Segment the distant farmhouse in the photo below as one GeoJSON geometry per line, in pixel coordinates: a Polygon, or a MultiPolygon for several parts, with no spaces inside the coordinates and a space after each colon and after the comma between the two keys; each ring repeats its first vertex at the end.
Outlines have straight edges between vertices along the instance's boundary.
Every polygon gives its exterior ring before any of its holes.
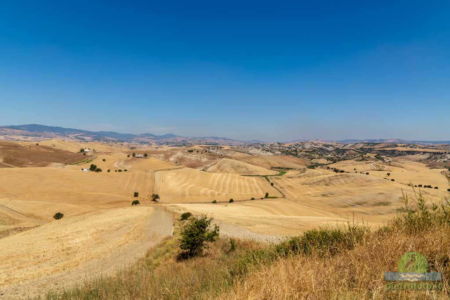
{"type": "Polygon", "coordinates": [[[92,151],[90,148],[81,148],[80,151],[80,153],[88,153],[92,151]]]}

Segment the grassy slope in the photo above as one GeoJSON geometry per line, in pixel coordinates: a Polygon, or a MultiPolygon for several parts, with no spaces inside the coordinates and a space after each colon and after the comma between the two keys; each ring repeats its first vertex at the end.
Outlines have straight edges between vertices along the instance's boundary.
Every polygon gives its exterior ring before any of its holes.
{"type": "Polygon", "coordinates": [[[234,299],[295,299],[299,298],[320,299],[379,299],[418,298],[447,299],[450,295],[449,281],[450,275],[450,209],[448,205],[435,209],[426,207],[419,196],[419,200],[408,208],[408,213],[398,217],[391,225],[375,232],[369,232],[362,228],[350,226],[344,229],[323,229],[310,231],[299,237],[279,245],[265,246],[249,242],[238,242],[235,251],[230,251],[230,240],[221,240],[213,245],[206,256],[178,263],[174,258],[177,252],[177,240],[169,240],[150,252],[147,257],[131,268],[112,278],[106,278],[91,282],[61,294],[48,294],[47,299],[209,299],[213,298],[234,299]],[[444,273],[443,291],[436,292],[386,291],[382,273],[389,271],[397,271],[396,264],[402,254],[411,251],[421,252],[428,258],[431,270],[444,273]]]}

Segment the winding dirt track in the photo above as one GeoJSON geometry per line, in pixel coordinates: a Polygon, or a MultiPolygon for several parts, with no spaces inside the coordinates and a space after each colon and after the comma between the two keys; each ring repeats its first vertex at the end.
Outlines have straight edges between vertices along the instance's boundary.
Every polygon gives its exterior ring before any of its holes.
{"type": "Polygon", "coordinates": [[[172,215],[161,208],[141,207],[128,207],[124,208],[111,209],[79,216],[64,218],[41,226],[0,240],[0,299],[22,299],[45,294],[46,291],[64,288],[98,276],[111,274],[143,257],[150,247],[154,246],[165,237],[172,235],[172,215]]]}

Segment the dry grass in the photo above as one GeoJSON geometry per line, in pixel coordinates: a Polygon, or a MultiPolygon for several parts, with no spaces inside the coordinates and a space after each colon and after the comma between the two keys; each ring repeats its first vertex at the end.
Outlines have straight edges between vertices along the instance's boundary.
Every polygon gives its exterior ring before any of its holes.
{"type": "Polygon", "coordinates": [[[273,264],[264,266],[259,270],[249,275],[245,281],[237,282],[230,292],[221,297],[225,299],[426,299],[447,299],[450,295],[449,281],[450,275],[450,207],[446,204],[439,208],[426,206],[420,194],[417,201],[406,209],[408,213],[397,218],[392,224],[373,233],[366,235],[362,243],[354,249],[342,252],[335,255],[329,255],[317,252],[311,256],[303,255],[294,255],[278,260],[273,264]],[[397,270],[396,266],[397,262],[404,253],[414,251],[424,254],[428,259],[431,271],[442,272],[444,279],[442,291],[390,291],[386,289],[386,284],[383,279],[384,272],[397,270]]]}
{"type": "Polygon", "coordinates": [[[448,264],[448,260],[450,245],[450,230],[446,228],[416,236],[411,236],[404,234],[375,235],[364,244],[353,250],[330,257],[325,258],[315,255],[311,257],[303,256],[294,256],[280,260],[272,265],[265,266],[260,270],[250,275],[245,281],[237,283],[230,292],[222,297],[226,299],[296,299],[300,298],[317,299],[369,299],[404,298],[432,296],[436,299],[448,297],[449,288],[447,280],[441,293],[394,292],[387,291],[383,279],[383,273],[387,271],[396,271],[396,263],[403,254],[413,250],[422,253],[428,257],[435,270],[444,273],[446,279],[450,274],[448,264]]]}
{"type": "Polygon", "coordinates": [[[208,299],[218,296],[231,288],[234,280],[231,270],[241,256],[251,250],[262,246],[255,243],[239,241],[234,242],[236,250],[230,252],[232,247],[229,240],[220,240],[210,248],[205,256],[183,261],[177,261],[178,243],[176,239],[168,239],[155,249],[133,267],[111,278],[103,278],[86,283],[77,288],[69,290],[59,294],[49,293],[45,299],[170,299],[208,299]]]}
{"type": "Polygon", "coordinates": [[[113,278],[106,278],[87,283],[79,288],[57,295],[48,294],[47,299],[210,299],[214,298],[229,299],[425,299],[449,299],[450,261],[450,207],[446,204],[439,208],[425,206],[420,197],[414,204],[409,203],[405,209],[408,213],[398,217],[392,224],[374,232],[369,232],[364,228],[352,226],[339,229],[324,229],[309,231],[299,237],[278,245],[264,246],[254,243],[238,241],[232,248],[229,240],[222,240],[213,245],[206,256],[182,262],[174,260],[177,253],[177,240],[168,240],[133,267],[113,278]],[[404,252],[416,251],[425,255],[428,259],[431,271],[442,272],[444,279],[442,291],[388,291],[383,280],[383,272],[396,271],[397,262],[404,252]]]}

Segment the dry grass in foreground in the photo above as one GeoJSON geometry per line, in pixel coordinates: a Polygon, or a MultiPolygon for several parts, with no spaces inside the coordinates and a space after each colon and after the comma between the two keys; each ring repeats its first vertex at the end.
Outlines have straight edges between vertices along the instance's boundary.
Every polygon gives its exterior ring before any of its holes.
{"type": "Polygon", "coordinates": [[[449,281],[450,275],[450,207],[448,202],[440,206],[427,206],[420,194],[414,203],[406,203],[405,212],[389,225],[374,232],[370,232],[364,228],[349,225],[348,228],[334,229],[321,229],[309,231],[301,236],[277,245],[267,246],[249,242],[222,240],[213,245],[206,256],[183,261],[176,261],[177,247],[178,242],[174,239],[168,240],[157,248],[149,252],[148,256],[133,267],[112,278],[106,278],[87,283],[79,287],[60,294],[48,294],[46,299],[209,299],[213,298],[232,299],[412,299],[448,299],[450,295],[449,281]],[[441,291],[390,291],[386,289],[383,274],[388,271],[397,271],[396,265],[403,253],[413,251],[420,252],[427,257],[431,271],[442,272],[444,279],[441,291]]]}

